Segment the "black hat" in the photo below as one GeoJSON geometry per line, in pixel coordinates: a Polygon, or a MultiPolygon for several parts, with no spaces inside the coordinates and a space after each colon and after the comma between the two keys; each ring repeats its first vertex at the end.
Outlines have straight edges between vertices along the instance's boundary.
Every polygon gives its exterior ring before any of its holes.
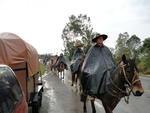
{"type": "Polygon", "coordinates": [[[60,56],[63,56],[63,53],[61,53],[60,56]]]}
{"type": "Polygon", "coordinates": [[[102,37],[104,41],[105,40],[106,40],[108,36],[104,34],[100,34],[98,32],[92,40],[92,42],[96,42],[97,40],[97,38],[102,37]]]}

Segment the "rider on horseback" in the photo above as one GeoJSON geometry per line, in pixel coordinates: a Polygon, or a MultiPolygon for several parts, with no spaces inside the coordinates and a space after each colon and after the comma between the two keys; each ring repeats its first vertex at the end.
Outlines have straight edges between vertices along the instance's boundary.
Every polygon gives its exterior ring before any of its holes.
{"type": "Polygon", "coordinates": [[[75,75],[79,69],[80,65],[82,61],[82,57],[84,56],[84,53],[82,49],[80,48],[84,46],[83,45],[80,40],[76,40],[75,46],[76,48],[73,55],[70,67],[72,75],[72,84],[71,85],[72,87],[75,81],[75,75]]]}
{"type": "Polygon", "coordinates": [[[83,89],[83,93],[93,96],[96,96],[98,94],[103,94],[105,91],[105,85],[108,84],[108,80],[107,79],[110,74],[114,69],[116,67],[113,59],[112,54],[108,47],[106,47],[103,43],[103,41],[107,39],[108,36],[104,34],[99,34],[97,33],[95,37],[92,40],[93,43],[97,43],[91,47],[86,55],[85,59],[83,63],[81,73],[82,73],[81,78],[81,82],[83,89]]]}
{"type": "Polygon", "coordinates": [[[65,59],[62,53],[61,53],[59,57],[57,58],[56,63],[56,67],[59,67],[62,62],[65,66],[65,69],[68,70],[67,64],[65,59]]]}

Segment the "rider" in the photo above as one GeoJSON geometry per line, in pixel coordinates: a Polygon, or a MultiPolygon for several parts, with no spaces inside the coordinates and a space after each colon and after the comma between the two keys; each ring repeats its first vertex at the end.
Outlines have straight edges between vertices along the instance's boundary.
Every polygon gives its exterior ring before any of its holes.
{"type": "Polygon", "coordinates": [[[62,62],[65,66],[66,71],[68,68],[66,61],[63,55],[63,54],[62,52],[58,58],[57,57],[56,63],[56,67],[60,67],[59,66],[62,62]]]}
{"type": "Polygon", "coordinates": [[[72,74],[72,84],[71,85],[72,87],[75,80],[75,74],[79,69],[80,65],[82,61],[81,62],[83,55],[84,57],[84,53],[82,49],[80,49],[84,46],[83,45],[80,40],[76,40],[75,47],[76,47],[73,55],[70,67],[72,74]]]}
{"type": "Polygon", "coordinates": [[[82,74],[81,79],[81,83],[83,88],[83,92],[87,94],[92,96],[96,96],[96,94],[103,94],[105,91],[105,84],[108,84],[108,82],[107,78],[115,67],[114,58],[113,60],[112,54],[108,47],[106,47],[103,43],[103,41],[107,39],[108,36],[104,34],[101,34],[97,33],[95,37],[92,40],[93,43],[95,43],[89,50],[87,54],[83,63],[81,72],[82,74]]]}

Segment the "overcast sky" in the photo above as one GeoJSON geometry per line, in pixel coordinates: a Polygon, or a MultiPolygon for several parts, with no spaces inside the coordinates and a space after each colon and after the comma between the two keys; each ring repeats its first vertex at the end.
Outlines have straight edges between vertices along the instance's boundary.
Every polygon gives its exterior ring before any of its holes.
{"type": "Polygon", "coordinates": [[[92,24],[95,32],[106,33],[109,37],[104,44],[110,47],[115,47],[115,42],[118,38],[118,34],[121,33],[127,32],[131,35],[136,34],[142,40],[150,36],[150,0],[0,0],[0,32],[10,32],[14,33],[18,35],[26,41],[31,44],[37,49],[39,53],[48,53],[59,54],[63,48],[63,42],[61,38],[62,31],[65,25],[68,21],[68,17],[73,14],[75,15],[82,14],[87,14],[91,19],[92,24]]]}

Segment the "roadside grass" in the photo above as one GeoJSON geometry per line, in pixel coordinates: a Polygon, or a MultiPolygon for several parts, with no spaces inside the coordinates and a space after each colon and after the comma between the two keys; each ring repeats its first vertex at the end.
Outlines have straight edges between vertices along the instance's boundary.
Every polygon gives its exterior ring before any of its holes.
{"type": "Polygon", "coordinates": [[[140,74],[140,76],[145,76],[150,77],[150,75],[148,74],[140,74]]]}
{"type": "Polygon", "coordinates": [[[41,75],[44,75],[45,71],[46,71],[46,67],[44,66],[45,65],[40,63],[40,69],[41,75]]]}
{"type": "Polygon", "coordinates": [[[140,76],[150,77],[150,73],[140,73],[140,76]]]}
{"type": "Polygon", "coordinates": [[[143,73],[146,75],[150,75],[150,69],[148,69],[143,73]]]}

